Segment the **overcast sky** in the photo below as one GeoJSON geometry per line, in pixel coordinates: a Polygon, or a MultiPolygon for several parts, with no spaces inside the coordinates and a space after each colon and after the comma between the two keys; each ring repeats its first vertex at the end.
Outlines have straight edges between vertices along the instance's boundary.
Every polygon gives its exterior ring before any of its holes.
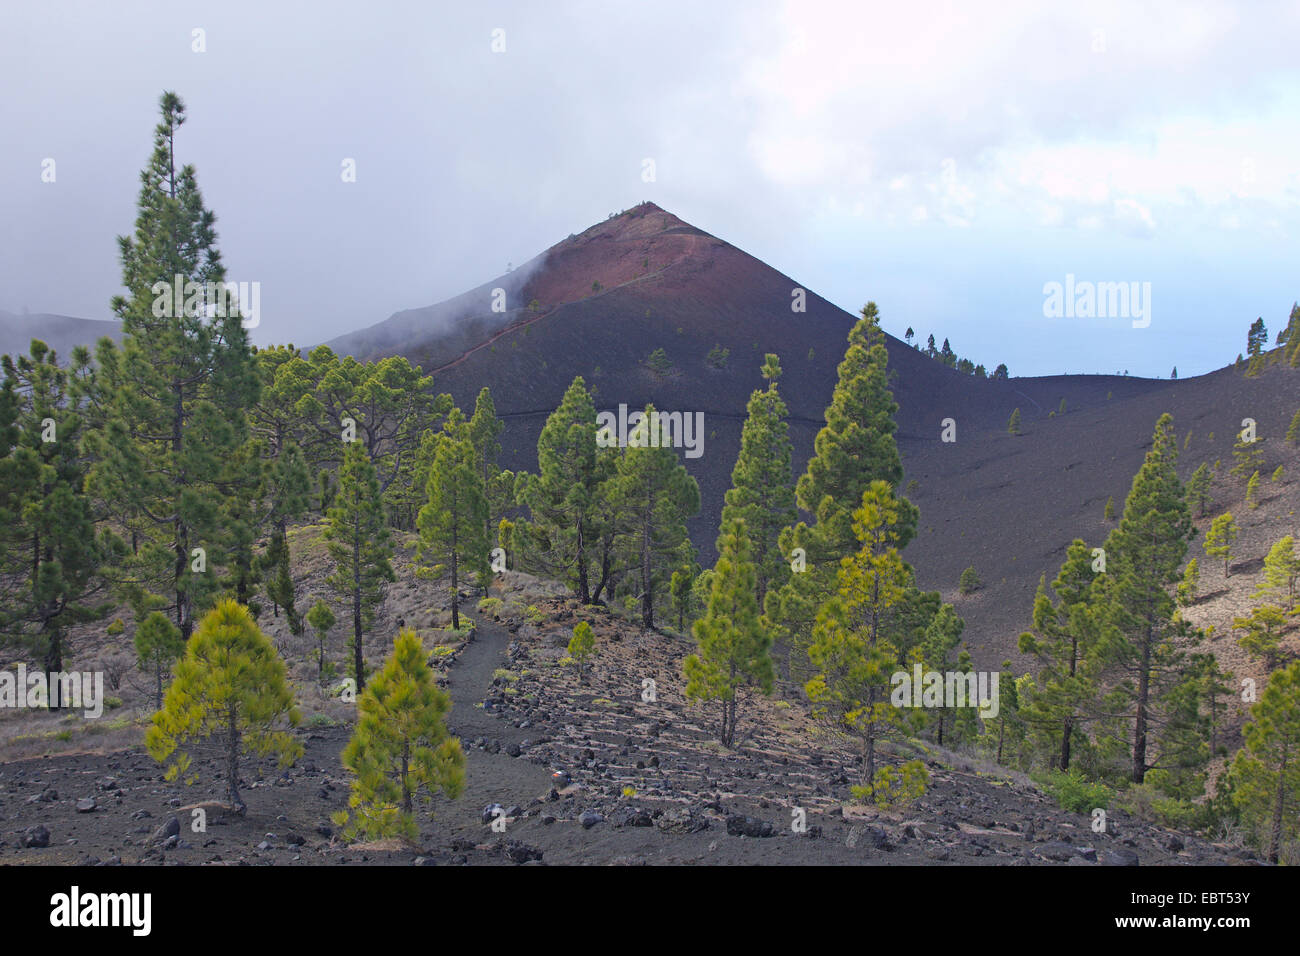
{"type": "Polygon", "coordinates": [[[229,279],[261,282],[260,342],[312,343],[463,292],[616,211],[648,199],[765,261],[852,312],[873,298],[889,331],[948,337],[958,354],[1023,375],[1097,371],[1184,377],[1224,365],[1244,349],[1247,325],[1260,315],[1275,335],[1300,292],[1300,73],[1295,65],[1300,3],[996,3],[852,2],[454,3],[86,2],[6,0],[0,17],[0,309],[105,318],[121,283],[115,237],[132,230],[139,172],[148,159],[160,92],[175,89],[189,110],[177,144],[215,213],[229,279]],[[1150,324],[1139,329],[1128,317],[1044,317],[1044,285],[1076,281],[1151,283],[1150,324]],[[342,182],[343,161],[355,160],[356,182],[342,182]],[[55,182],[42,182],[44,160],[54,159],[55,182]]]}

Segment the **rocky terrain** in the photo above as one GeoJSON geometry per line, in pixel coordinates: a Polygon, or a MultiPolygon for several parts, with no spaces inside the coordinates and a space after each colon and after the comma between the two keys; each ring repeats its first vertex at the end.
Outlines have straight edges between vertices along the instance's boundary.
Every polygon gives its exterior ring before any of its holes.
{"type": "MultiPolygon", "coordinates": [[[[1138,865],[1246,864],[1259,862],[1252,851],[1176,833],[1111,812],[1104,833],[1092,832],[1090,817],[1065,812],[1019,774],[957,754],[897,746],[888,759],[923,757],[931,774],[931,787],[915,805],[887,812],[854,801],[849,786],[858,780],[855,755],[812,723],[802,704],[774,698],[745,701],[738,744],[730,753],[715,742],[711,713],[681,698],[680,661],[693,645],[681,636],[650,632],[599,609],[584,608],[543,582],[509,572],[492,589],[501,602],[476,615],[473,637],[430,655],[454,700],[450,725],[467,752],[467,787],[459,800],[438,799],[421,817],[419,844],[341,842],[329,817],[346,806],[349,780],[338,759],[351,729],[319,712],[298,731],[306,755],[289,771],[249,762],[243,770],[247,814],[235,816],[210,799],[221,793],[215,754],[197,755],[201,781],[191,788],[165,782],[160,768],[136,744],[99,752],[84,748],[0,763],[0,864],[380,864],[403,865],[619,864],[1138,865]],[[573,626],[580,619],[591,621],[598,641],[594,666],[580,676],[564,654],[573,626]]],[[[345,704],[327,708],[345,718],[345,704]]]]}

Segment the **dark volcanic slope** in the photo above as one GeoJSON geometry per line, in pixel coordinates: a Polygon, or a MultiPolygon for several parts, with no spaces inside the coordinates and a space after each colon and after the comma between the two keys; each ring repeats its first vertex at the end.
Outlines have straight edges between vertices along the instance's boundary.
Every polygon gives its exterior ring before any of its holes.
{"type": "MultiPolygon", "coordinates": [[[[441,305],[398,314],[386,322],[329,344],[361,359],[401,353],[435,374],[435,387],[470,408],[481,385],[489,385],[507,428],[502,441],[506,467],[535,469],[535,444],[542,425],[575,375],[584,375],[600,409],[637,408],[652,400],[660,409],[705,412],[704,455],[685,463],[700,483],[704,508],[690,529],[704,560],[711,561],[722,499],[735,461],[747,398],[762,383],[757,370],[765,351],[780,354],[784,371],[780,386],[790,409],[797,472],[802,470],[831,394],[854,317],[809,291],[805,313],[792,312],[792,294],[799,284],[742,251],[646,203],[567,239],[515,272],[441,305]],[[674,365],[664,376],[645,367],[646,357],[661,346],[674,365]],[[705,359],[715,344],[731,350],[725,369],[712,368],[705,359]],[[506,288],[508,314],[491,313],[492,288],[506,288]]],[[[1067,376],[984,381],[948,370],[891,336],[888,340],[898,411],[899,441],[911,487],[906,493],[922,508],[922,532],[906,552],[925,587],[942,590],[967,620],[966,638],[979,665],[995,666],[1011,653],[1026,622],[1039,574],[1054,575],[1067,544],[1075,535],[1100,543],[1104,503],[1111,494],[1120,507],[1161,411],[1174,412],[1180,435],[1197,432],[1185,459],[1187,473],[1202,460],[1229,459],[1232,436],[1247,415],[1258,419],[1262,435],[1278,438],[1300,400],[1300,377],[1280,368],[1249,381],[1229,370],[1177,382],[1109,376],[1067,376]],[[956,596],[956,580],[967,565],[974,565],[988,586],[970,597],[956,596]],[[1012,438],[1004,427],[1016,407],[1022,409],[1024,435],[1012,438]],[[940,442],[941,421],[951,416],[957,423],[957,443],[940,442]],[[1068,414],[1048,419],[1064,397],[1068,414]]],[[[904,304],[881,302],[883,321],[894,328],[907,322],[904,304]]]]}
{"type": "Polygon", "coordinates": [[[69,358],[74,346],[87,345],[92,349],[100,337],[107,336],[120,340],[120,323],[46,314],[20,315],[0,311],[0,354],[29,354],[31,340],[36,337],[55,349],[62,360],[69,358]]]}

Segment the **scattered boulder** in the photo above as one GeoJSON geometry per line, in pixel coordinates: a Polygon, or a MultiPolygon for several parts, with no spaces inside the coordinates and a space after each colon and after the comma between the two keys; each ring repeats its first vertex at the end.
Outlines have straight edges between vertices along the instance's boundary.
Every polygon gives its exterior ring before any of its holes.
{"type": "Polygon", "coordinates": [[[23,847],[34,848],[45,848],[49,846],[50,838],[50,831],[44,826],[39,824],[28,828],[24,833],[23,842],[23,847]]]}
{"type": "Polygon", "coordinates": [[[653,820],[649,811],[641,808],[625,807],[619,807],[610,817],[610,823],[615,827],[653,827],[653,820]]]}
{"type": "Polygon", "coordinates": [[[1067,862],[1079,853],[1078,848],[1059,840],[1046,843],[1036,848],[1034,853],[1045,859],[1057,862],[1067,862]]]}
{"type": "Polygon", "coordinates": [[[178,836],[181,830],[181,825],[178,817],[171,817],[154,832],[151,842],[160,842],[174,836],[178,836]]]}
{"type": "Polygon", "coordinates": [[[1134,851],[1123,848],[1112,848],[1103,850],[1100,855],[1100,861],[1102,865],[1113,866],[1140,866],[1140,856],[1134,851]]]}
{"type": "Polygon", "coordinates": [[[735,836],[766,838],[773,836],[773,826],[771,822],[739,814],[731,814],[726,817],[726,827],[728,835],[735,836]]]}
{"type": "Polygon", "coordinates": [[[544,853],[540,848],[518,841],[509,841],[505,847],[504,853],[507,859],[516,864],[523,864],[531,862],[541,862],[544,853]]]}
{"type": "Polygon", "coordinates": [[[709,821],[702,811],[691,807],[680,806],[668,809],[655,821],[657,828],[664,832],[681,833],[693,833],[709,829],[709,821]]]}

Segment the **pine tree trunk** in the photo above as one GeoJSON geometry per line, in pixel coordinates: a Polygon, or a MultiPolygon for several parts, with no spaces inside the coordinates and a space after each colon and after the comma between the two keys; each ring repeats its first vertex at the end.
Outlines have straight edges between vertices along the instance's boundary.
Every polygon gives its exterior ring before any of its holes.
{"type": "Polygon", "coordinates": [[[1064,722],[1063,727],[1062,740],[1060,752],[1060,769],[1068,772],[1071,759],[1071,740],[1073,723],[1072,718],[1067,717],[1064,722]]]}
{"type": "Polygon", "coordinates": [[[458,558],[455,540],[455,534],[453,529],[453,542],[451,552],[451,601],[453,629],[459,630],[459,603],[458,580],[458,558]]]}
{"type": "Polygon", "coordinates": [[[1149,694],[1151,639],[1149,628],[1142,647],[1141,670],[1139,676],[1132,773],[1132,781],[1139,784],[1144,781],[1146,766],[1147,732],[1147,714],[1149,694]]]}
{"type": "Polygon", "coordinates": [[[1281,841],[1285,799],[1285,779],[1288,762],[1288,756],[1285,751],[1278,772],[1278,784],[1273,811],[1268,856],[1269,861],[1274,864],[1279,864],[1279,849],[1281,841]]]}
{"type": "Polygon", "coordinates": [[[52,676],[62,672],[62,636],[58,625],[51,625],[47,619],[43,627],[48,635],[48,646],[44,661],[44,667],[47,675],[51,675],[48,706],[51,711],[58,710],[62,708],[61,692],[62,682],[55,682],[52,676]]]}
{"type": "Polygon", "coordinates": [[[363,649],[361,586],[361,562],[360,529],[354,523],[353,562],[353,614],[354,636],[354,675],[357,692],[359,695],[365,683],[363,649]]]}
{"type": "Polygon", "coordinates": [[[246,808],[238,789],[239,776],[238,765],[240,734],[238,727],[236,705],[232,702],[228,706],[227,771],[230,804],[239,812],[243,813],[246,808]]]}
{"type": "Polygon", "coordinates": [[[584,528],[582,519],[578,519],[576,525],[577,543],[576,560],[579,596],[582,604],[591,604],[590,597],[584,528]]]}
{"type": "Polygon", "coordinates": [[[402,809],[404,813],[409,814],[413,811],[412,796],[409,782],[410,738],[403,738],[403,744],[401,774],[401,782],[403,797],[402,809]]]}
{"type": "Polygon", "coordinates": [[[653,628],[653,602],[650,545],[650,532],[651,512],[647,510],[647,514],[642,526],[641,557],[641,573],[643,594],[642,601],[643,606],[642,613],[644,627],[653,628]]]}

